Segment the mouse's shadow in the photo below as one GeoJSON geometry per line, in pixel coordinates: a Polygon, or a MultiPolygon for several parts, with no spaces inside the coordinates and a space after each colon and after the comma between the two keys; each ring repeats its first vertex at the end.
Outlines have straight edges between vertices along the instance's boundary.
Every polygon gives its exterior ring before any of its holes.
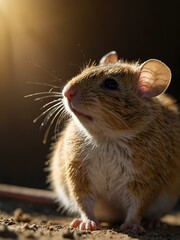
{"type": "MultiPolygon", "coordinates": [[[[111,230],[112,232],[119,233],[127,235],[132,238],[142,240],[147,240],[154,239],[158,240],[166,239],[172,240],[170,239],[176,240],[180,240],[180,225],[175,224],[171,224],[164,222],[166,223],[161,225],[163,226],[157,227],[151,227],[151,228],[142,224],[145,227],[146,231],[145,233],[137,233],[123,232],[120,230],[120,226],[119,224],[107,225],[102,225],[102,229],[105,230],[111,230]]],[[[179,217],[177,218],[180,218],[180,214],[179,212],[179,217]]],[[[178,221],[179,223],[179,220],[178,221]]]]}
{"type": "MultiPolygon", "coordinates": [[[[122,234],[125,234],[132,238],[138,239],[141,240],[148,240],[152,239],[161,240],[163,239],[168,240],[166,239],[173,240],[180,240],[180,200],[179,200],[176,205],[172,213],[169,214],[163,218],[161,223],[159,227],[149,227],[149,226],[148,222],[144,221],[142,221],[142,226],[145,228],[146,232],[142,234],[125,232],[122,234]]],[[[122,231],[120,231],[120,225],[118,222],[117,224],[111,225],[105,225],[101,227],[104,229],[110,229],[115,232],[118,233],[122,233],[122,231]]]]}

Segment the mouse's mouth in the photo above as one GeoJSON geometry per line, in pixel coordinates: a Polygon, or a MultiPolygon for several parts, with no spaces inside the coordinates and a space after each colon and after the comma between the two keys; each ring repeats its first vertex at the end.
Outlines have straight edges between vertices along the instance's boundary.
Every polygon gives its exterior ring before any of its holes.
{"type": "Polygon", "coordinates": [[[83,113],[78,111],[74,108],[71,106],[71,110],[78,118],[82,118],[87,119],[91,121],[93,121],[93,118],[91,116],[84,114],[83,113]]]}

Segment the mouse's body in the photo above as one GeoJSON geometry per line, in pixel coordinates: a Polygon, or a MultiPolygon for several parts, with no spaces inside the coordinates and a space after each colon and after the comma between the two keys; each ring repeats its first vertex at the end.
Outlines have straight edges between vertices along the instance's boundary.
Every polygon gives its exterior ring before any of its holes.
{"type": "Polygon", "coordinates": [[[179,111],[174,100],[164,94],[160,95],[169,84],[171,73],[167,66],[158,60],[150,60],[141,65],[118,62],[116,53],[112,52],[102,58],[100,65],[87,68],[79,75],[68,82],[63,91],[64,103],[68,112],[72,115],[55,146],[50,163],[50,176],[51,184],[57,195],[59,201],[65,208],[80,215],[81,219],[75,219],[70,226],[82,229],[95,230],[100,221],[115,222],[121,222],[121,230],[134,231],[140,232],[144,230],[140,224],[143,217],[153,220],[159,218],[171,210],[177,201],[180,194],[180,122],[179,111]]]}

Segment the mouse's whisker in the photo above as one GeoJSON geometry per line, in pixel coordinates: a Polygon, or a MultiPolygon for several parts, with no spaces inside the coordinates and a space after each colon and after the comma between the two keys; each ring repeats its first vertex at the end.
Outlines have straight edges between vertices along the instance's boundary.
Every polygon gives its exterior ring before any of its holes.
{"type": "Polygon", "coordinates": [[[61,102],[61,99],[56,99],[54,100],[49,102],[45,104],[41,107],[41,110],[54,103],[59,102],[60,105],[64,104],[61,102]]]}
{"type": "Polygon", "coordinates": [[[57,106],[51,110],[50,111],[46,116],[41,124],[40,128],[41,130],[44,126],[45,128],[45,126],[51,118],[55,113],[56,112],[58,112],[56,111],[63,108],[59,105],[60,106],[57,106]]]}
{"type": "Polygon", "coordinates": [[[62,122],[63,121],[67,119],[68,119],[68,115],[65,109],[63,107],[62,110],[58,118],[57,119],[55,127],[55,132],[54,130],[55,134],[55,137],[59,135],[60,125],[62,122]]]}
{"type": "MultiPolygon", "coordinates": [[[[50,93],[51,91],[52,93],[55,88],[56,87],[53,87],[48,91],[50,93]]],[[[59,89],[61,90],[60,87],[59,89]]],[[[61,91],[60,90],[60,92],[61,92],[61,91]]]]}
{"type": "Polygon", "coordinates": [[[29,94],[23,97],[27,98],[41,95],[46,95],[50,96],[53,95],[57,95],[57,94],[61,96],[61,93],[59,92],[51,92],[47,91],[49,92],[40,92],[29,94]]]}
{"type": "Polygon", "coordinates": [[[53,94],[51,95],[45,96],[34,99],[34,101],[45,100],[43,99],[53,98],[57,98],[57,97],[61,98],[62,95],[60,94],[53,94]]]}
{"type": "Polygon", "coordinates": [[[59,104],[59,101],[58,103],[50,107],[43,112],[37,117],[32,121],[35,123],[43,116],[47,113],[52,109],[56,108],[59,104]]]}
{"type": "Polygon", "coordinates": [[[27,82],[27,84],[38,85],[43,86],[50,87],[54,89],[62,89],[62,87],[51,84],[47,83],[33,82],[27,82]]]}
{"type": "Polygon", "coordinates": [[[122,122],[124,126],[128,129],[130,129],[128,125],[115,113],[109,109],[102,106],[101,107],[103,110],[108,112],[119,120],[120,120],[121,124],[122,122]]]}
{"type": "Polygon", "coordinates": [[[59,107],[59,110],[57,107],[56,111],[57,111],[55,115],[51,121],[44,135],[43,141],[44,145],[47,141],[48,136],[51,128],[55,120],[58,116],[62,110],[63,109],[59,107]]]}

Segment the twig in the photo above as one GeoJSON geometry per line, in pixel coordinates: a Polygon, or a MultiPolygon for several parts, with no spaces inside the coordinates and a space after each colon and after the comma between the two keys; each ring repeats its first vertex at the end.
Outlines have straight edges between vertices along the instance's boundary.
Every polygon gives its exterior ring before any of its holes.
{"type": "Polygon", "coordinates": [[[0,184],[0,198],[3,198],[15,200],[32,203],[39,204],[54,206],[58,206],[57,205],[55,202],[55,195],[53,192],[46,190],[30,188],[23,187],[11,185],[4,184],[0,184]]]}

